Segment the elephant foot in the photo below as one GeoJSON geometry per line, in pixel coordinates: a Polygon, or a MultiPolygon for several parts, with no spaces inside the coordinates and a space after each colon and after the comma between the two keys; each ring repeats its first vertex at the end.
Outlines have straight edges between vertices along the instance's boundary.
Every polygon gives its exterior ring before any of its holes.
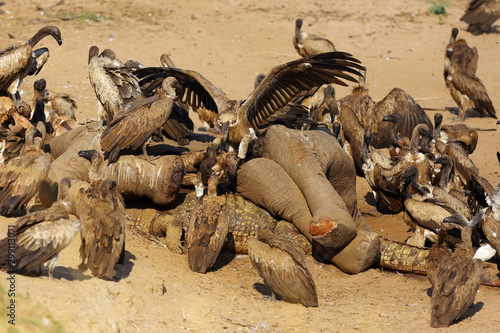
{"type": "Polygon", "coordinates": [[[334,249],[339,249],[343,248],[356,237],[356,230],[355,225],[349,225],[340,221],[336,221],[326,217],[322,217],[315,221],[311,222],[309,229],[310,234],[312,235],[314,240],[322,246],[334,249]]]}
{"type": "Polygon", "coordinates": [[[351,274],[356,274],[364,271],[372,267],[380,248],[380,237],[376,232],[368,231],[358,231],[356,237],[344,248],[340,250],[334,250],[318,246],[315,247],[319,254],[326,259],[334,264],[340,269],[346,273],[351,274]]]}

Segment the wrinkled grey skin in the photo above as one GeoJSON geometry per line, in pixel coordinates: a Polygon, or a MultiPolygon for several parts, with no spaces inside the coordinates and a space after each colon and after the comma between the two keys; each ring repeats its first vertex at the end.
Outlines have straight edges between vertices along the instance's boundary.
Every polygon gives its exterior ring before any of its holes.
{"type": "Polygon", "coordinates": [[[288,129],[282,126],[273,126],[267,131],[263,146],[264,158],[253,159],[243,164],[237,178],[238,182],[237,189],[245,197],[268,210],[272,215],[291,222],[312,242],[318,253],[346,272],[353,274],[366,270],[373,264],[379,247],[379,239],[377,234],[369,231],[357,208],[355,185],[355,170],[352,161],[332,136],[320,131],[299,131],[288,129]],[[312,236],[309,227],[325,215],[338,223],[337,228],[323,236],[312,236]],[[317,197],[318,189],[327,194],[321,198],[317,197]]]}
{"type": "MultiPolygon", "coordinates": [[[[105,160],[97,172],[96,176],[117,181],[117,191],[127,200],[131,200],[144,197],[151,199],[157,205],[167,205],[174,201],[176,195],[180,188],[184,171],[181,157],[176,155],[161,156],[152,163],[138,156],[130,155],[123,155],[114,163],[110,164],[105,160]]],[[[57,184],[64,178],[68,178],[73,182],[70,191],[70,198],[75,199],[79,188],[85,188],[89,181],[90,161],[78,156],[78,151],[94,149],[100,152],[100,135],[102,131],[94,122],[77,128],[51,140],[50,145],[53,161],[50,167],[49,172],[41,191],[42,203],[46,206],[50,206],[57,196],[57,184]]]]}

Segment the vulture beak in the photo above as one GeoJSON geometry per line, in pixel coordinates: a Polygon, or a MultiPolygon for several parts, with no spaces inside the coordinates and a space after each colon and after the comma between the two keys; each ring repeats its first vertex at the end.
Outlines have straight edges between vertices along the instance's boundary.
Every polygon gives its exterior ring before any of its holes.
{"type": "Polygon", "coordinates": [[[434,164],[443,164],[443,162],[445,159],[446,158],[439,157],[435,159],[434,164]]]}
{"type": "Polygon", "coordinates": [[[383,121],[390,121],[394,118],[393,117],[392,115],[387,115],[389,116],[385,116],[382,120],[383,121]]]}
{"type": "Polygon", "coordinates": [[[82,150],[78,152],[78,156],[82,157],[86,159],[91,162],[92,162],[93,157],[96,156],[97,152],[98,151],[92,150],[82,150]]]}
{"type": "Polygon", "coordinates": [[[427,137],[431,139],[429,140],[433,140],[434,138],[431,132],[426,130],[422,130],[421,134],[426,136],[427,137]]]}
{"type": "Polygon", "coordinates": [[[33,67],[30,71],[29,75],[37,75],[41,70],[44,65],[48,59],[50,55],[48,48],[44,47],[33,51],[35,62],[33,67]]]}
{"type": "Polygon", "coordinates": [[[34,137],[38,137],[43,138],[43,135],[41,131],[35,128],[34,137]]]}
{"type": "MultiPolygon", "coordinates": [[[[219,147],[223,146],[225,142],[226,142],[228,137],[229,121],[228,122],[224,122],[221,127],[217,129],[219,129],[219,135],[217,138],[216,137],[212,143],[211,147],[215,150],[219,149],[219,147]]],[[[219,125],[216,125],[216,130],[218,126],[219,125]]]]}
{"type": "Polygon", "coordinates": [[[221,132],[223,139],[223,143],[227,141],[229,129],[229,120],[228,122],[224,122],[221,127],[221,132]]]}

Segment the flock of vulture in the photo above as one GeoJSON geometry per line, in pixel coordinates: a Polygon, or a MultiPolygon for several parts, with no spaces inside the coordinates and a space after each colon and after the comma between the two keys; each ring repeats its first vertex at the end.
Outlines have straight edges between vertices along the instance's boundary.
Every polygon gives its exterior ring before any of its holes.
{"type": "MultiPolygon", "coordinates": [[[[478,134],[464,124],[443,125],[440,113],[432,122],[414,99],[403,90],[395,87],[382,101],[374,102],[365,85],[366,68],[350,54],[337,51],[330,40],[302,31],[302,19],[297,19],[293,43],[301,58],[273,68],[267,75],[259,75],[248,98],[233,101],[198,72],[177,68],[166,54],[160,57],[161,67],[148,67],[133,59],[121,62],[112,50],[91,46],[88,59],[89,79],[98,99],[98,121],[78,125],[75,117],[76,103],[67,95],[50,92],[44,79],[35,81],[33,102],[23,101],[18,90],[25,76],[39,74],[49,55],[48,48],[35,49],[38,42],[49,35],[61,46],[61,31],[53,25],[41,29],[27,42],[0,51],[0,215],[20,216],[0,245],[0,265],[7,271],[29,273],[47,267],[51,279],[58,255],[80,233],[81,270],[90,269],[93,275],[105,279],[115,279],[117,264],[123,263],[128,207],[136,207],[134,200],[145,200],[156,205],[149,230],[154,235],[153,221],[161,216],[178,221],[162,225],[167,247],[179,253],[186,247],[190,269],[204,274],[215,262],[230,233],[241,227],[250,228],[274,218],[292,222],[310,247],[346,271],[358,250],[349,248],[363,234],[374,234],[364,222],[347,182],[363,175],[375,194],[379,211],[402,212],[414,232],[406,244],[427,250],[424,269],[433,287],[431,306],[431,326],[444,327],[459,319],[472,303],[481,281],[482,260],[498,260],[500,245],[499,190],[492,187],[469,157],[477,146],[478,134]],[[259,160],[261,165],[278,165],[266,177],[282,172],[305,203],[305,210],[287,213],[298,206],[284,199],[290,190],[277,195],[283,209],[273,206],[266,191],[282,182],[256,186],[250,191],[259,160]],[[176,143],[175,148],[189,147],[194,126],[189,114],[199,116],[210,139],[205,149],[170,153],[155,150],[166,137],[176,143]],[[180,223],[169,210],[183,192],[194,192],[193,206],[178,215],[190,213],[187,222],[180,223]],[[242,195],[245,205],[261,206],[253,216],[246,207],[238,212],[254,218],[244,223],[229,203],[233,195],[242,195]],[[349,95],[337,100],[334,85],[346,85],[346,81],[359,82],[349,95]],[[302,169],[290,165],[289,160],[306,162],[302,169]],[[184,232],[184,246],[177,245],[184,232]],[[302,212],[306,223],[300,226],[302,212]],[[176,225],[185,231],[172,231],[176,225]]],[[[278,233],[278,228],[258,227],[242,236],[253,266],[277,296],[286,301],[318,306],[315,283],[307,266],[304,247],[290,237],[293,231],[278,233]]],[[[444,80],[459,109],[458,114],[463,121],[470,109],[497,119],[497,115],[485,87],[475,75],[479,52],[457,37],[459,29],[453,29],[445,51],[444,80]]],[[[371,267],[380,248],[379,236],[370,240],[376,252],[362,254],[371,267]]]]}

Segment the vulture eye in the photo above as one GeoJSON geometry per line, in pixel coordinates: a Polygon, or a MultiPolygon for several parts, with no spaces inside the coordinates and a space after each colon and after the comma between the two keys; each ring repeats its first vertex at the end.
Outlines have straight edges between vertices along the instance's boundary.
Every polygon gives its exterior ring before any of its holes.
{"type": "Polygon", "coordinates": [[[235,120],[231,120],[230,125],[231,127],[235,126],[238,120],[236,118],[235,120]]]}
{"type": "Polygon", "coordinates": [[[220,127],[222,127],[222,122],[219,120],[217,120],[217,125],[220,127]]]}

